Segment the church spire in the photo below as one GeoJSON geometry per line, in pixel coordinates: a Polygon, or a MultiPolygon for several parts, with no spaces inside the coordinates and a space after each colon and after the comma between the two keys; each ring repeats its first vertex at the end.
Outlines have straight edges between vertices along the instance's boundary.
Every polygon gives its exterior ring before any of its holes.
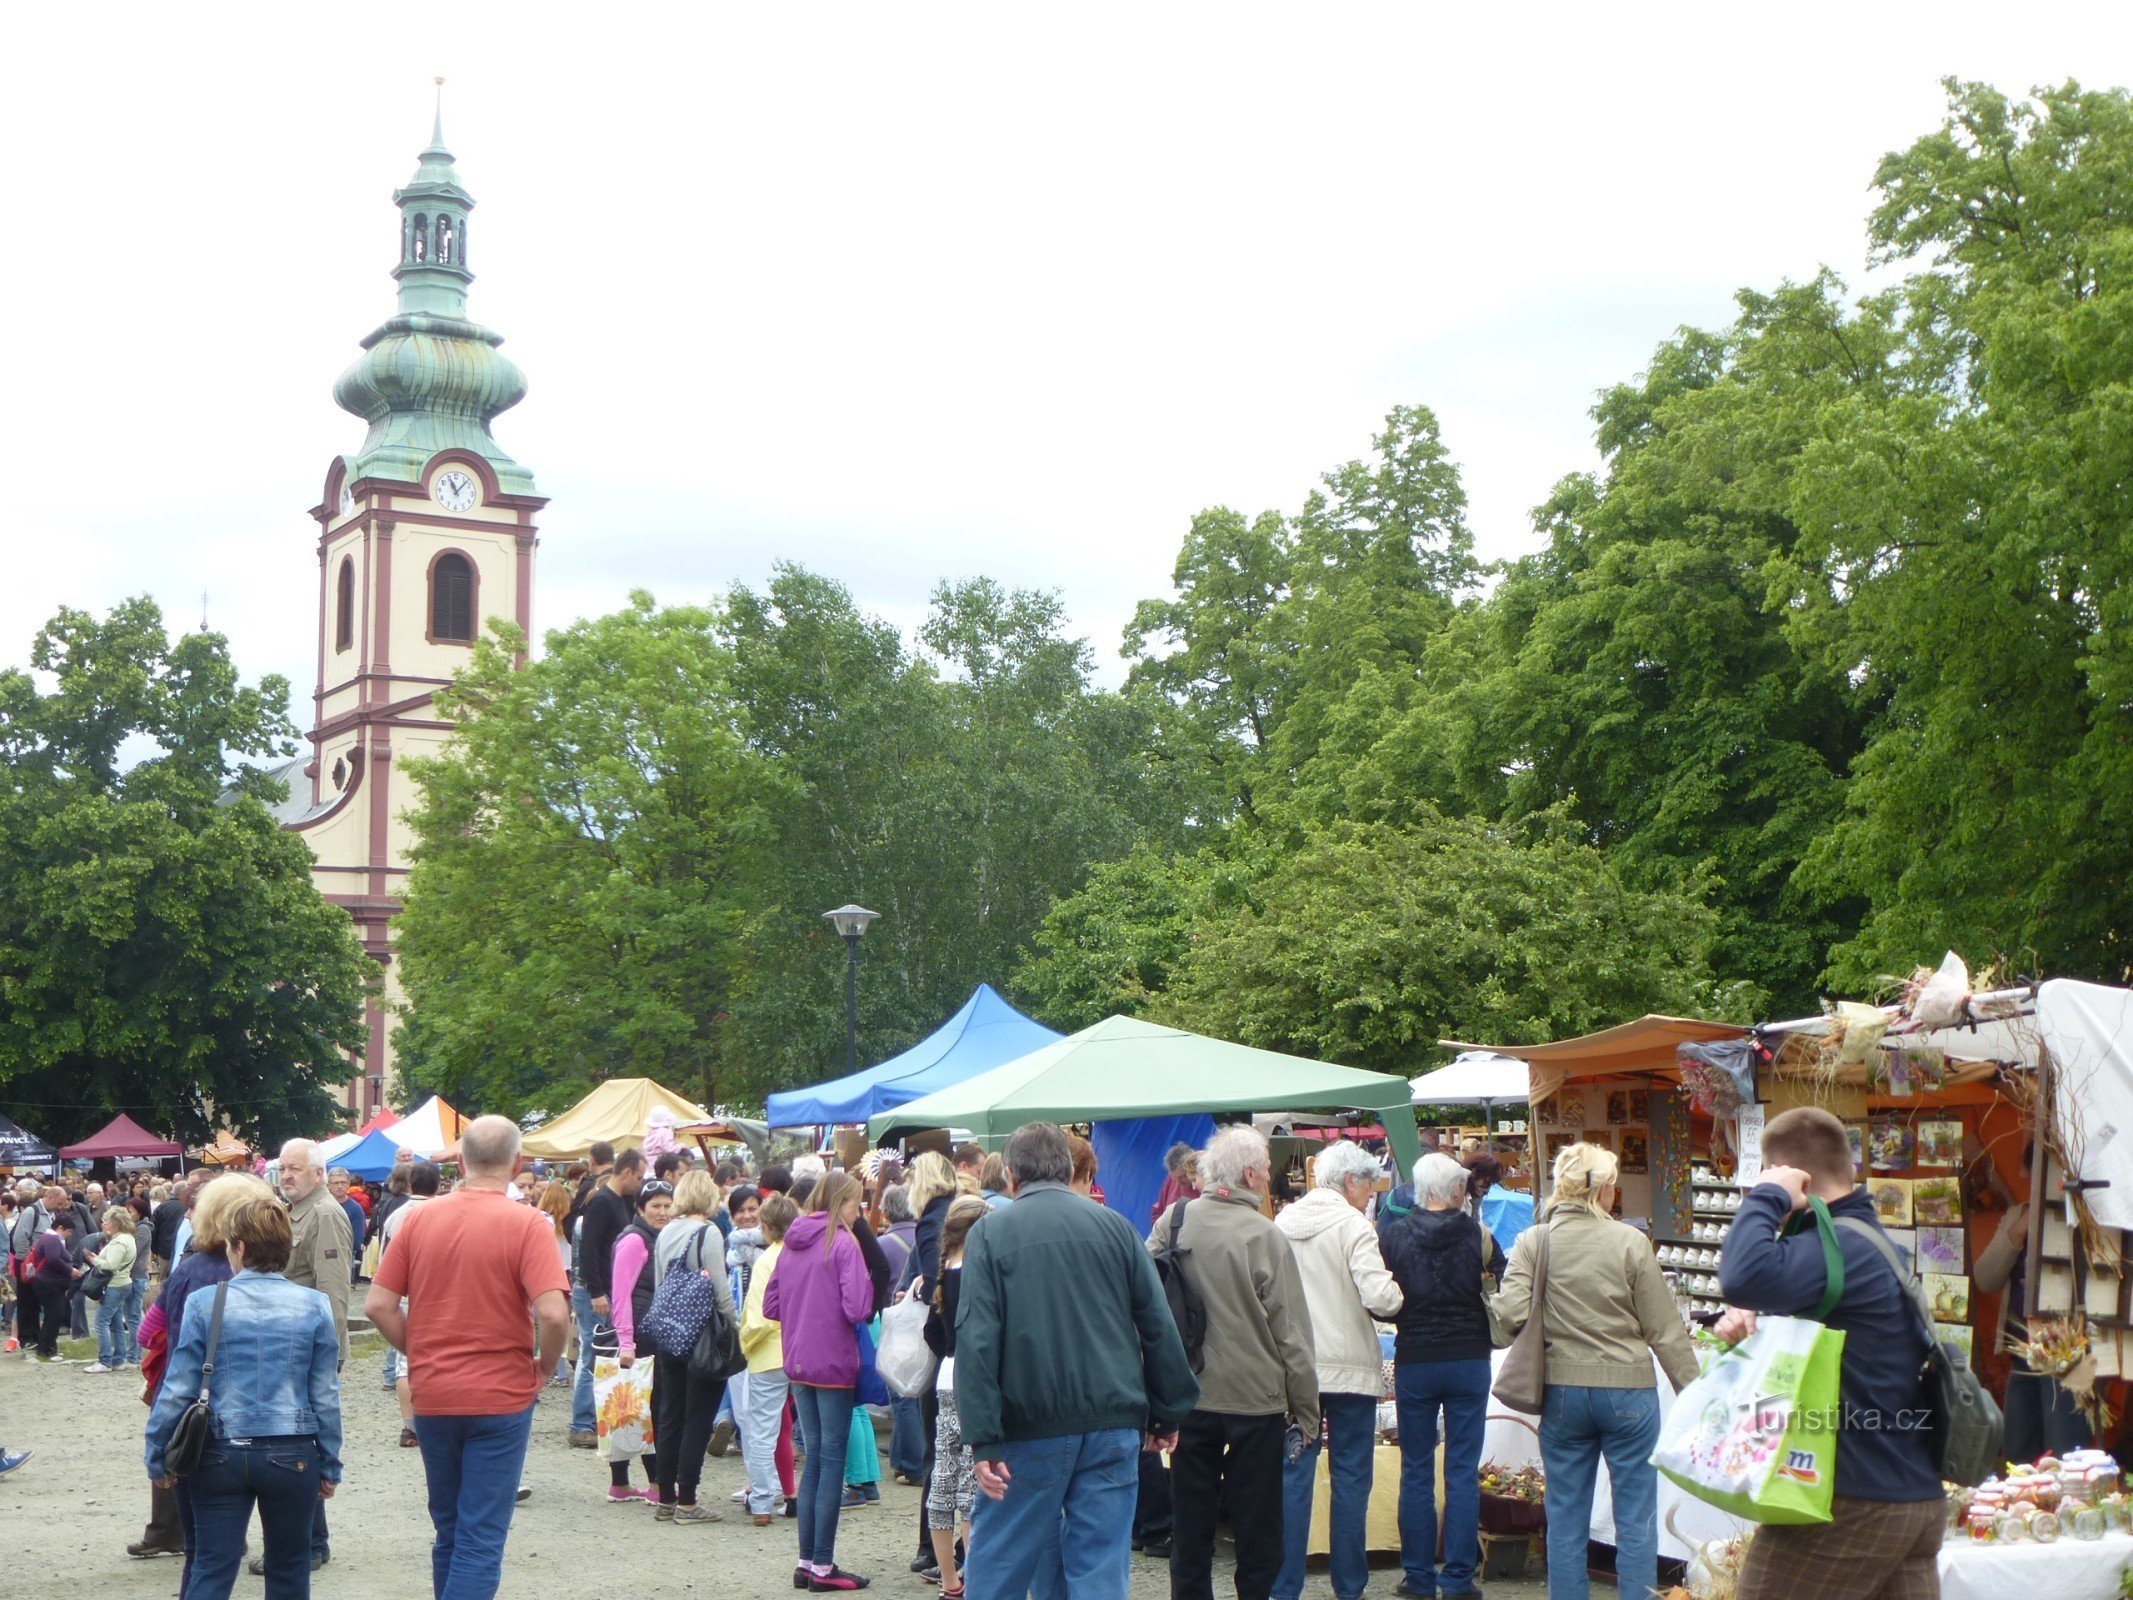
{"type": "Polygon", "coordinates": [[[501,336],[468,320],[465,297],[473,276],[467,265],[467,218],[476,203],[460,181],[441,131],[441,78],[431,141],[419,154],[415,175],[392,197],[400,213],[399,258],[391,273],[398,284],[398,314],[364,341],[365,353],[334,386],[335,403],[371,424],[363,449],[351,461],[351,481],[368,475],[417,482],[428,460],[441,449],[456,447],[471,450],[493,464],[507,493],[534,494],[532,476],[499,448],[488,431],[493,418],[522,399],[527,386],[516,365],[496,352],[501,336]]]}

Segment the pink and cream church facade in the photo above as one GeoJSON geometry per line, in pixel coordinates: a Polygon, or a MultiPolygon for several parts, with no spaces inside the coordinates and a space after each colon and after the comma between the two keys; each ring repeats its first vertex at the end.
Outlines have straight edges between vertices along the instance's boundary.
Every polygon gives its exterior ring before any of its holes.
{"type": "Polygon", "coordinates": [[[360,449],[331,461],[313,517],[319,526],[318,651],[309,751],[281,773],[292,790],[281,817],[312,849],[316,886],[352,916],[365,948],[385,970],[385,993],[370,1003],[365,1050],[346,1102],[361,1119],[390,1096],[392,1006],[399,996],[389,926],[402,901],[411,840],[404,814],[417,799],[404,763],[438,754],[451,731],[432,703],[467,658],[487,618],[508,618],[530,633],[537,515],[545,504],[530,473],[495,444],[489,424],[525,395],[524,377],[497,349],[502,337],[467,319],[468,217],[474,206],[442,141],[441,119],[411,181],[393,196],[400,214],[397,312],[363,342],[363,353],[335,383],[335,402],[368,424],[360,449]]]}

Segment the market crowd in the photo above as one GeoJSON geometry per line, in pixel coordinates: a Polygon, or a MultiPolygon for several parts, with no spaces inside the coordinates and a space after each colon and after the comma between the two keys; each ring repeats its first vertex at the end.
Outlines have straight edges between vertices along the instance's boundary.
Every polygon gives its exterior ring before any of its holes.
{"type": "MultiPolygon", "coordinates": [[[[509,1120],[481,1117],[460,1138],[457,1180],[409,1158],[373,1193],[292,1140],[272,1175],[198,1173],[175,1186],[20,1186],[0,1204],[13,1295],[10,1349],[51,1364],[60,1331],[97,1325],[99,1376],[138,1369],[146,1387],[150,1522],[129,1555],[183,1557],[183,1600],[220,1600],[234,1589],[256,1512],[268,1600],[299,1598],[332,1553],[351,1286],[389,1345],[381,1372],[426,1474],[438,1600],[482,1600],[497,1593],[536,1402],[551,1384],[571,1407],[568,1445],[598,1454],[606,1497],[680,1530],[732,1519],[791,1528],[794,1589],[848,1593],[874,1581],[838,1563],[840,1517],[883,1499],[874,1406],[889,1410],[888,1476],[914,1489],[910,1572],[950,1597],[1123,1600],[1135,1557],[1165,1561],[1176,1600],[1213,1600],[1220,1523],[1228,1523],[1240,1600],[1299,1597],[1322,1456],[1331,1593],[1354,1600],[1369,1582],[1364,1523],[1387,1405],[1397,1429],[1402,1596],[1478,1595],[1480,1462],[1495,1350],[1539,1328],[1550,1600],[1586,1595],[1587,1531],[1599,1462],[1610,1470],[1619,1594],[1641,1600],[1657,1586],[1656,1366],[1678,1389],[1698,1370],[1688,1331],[1644,1235],[1617,1220],[1614,1154],[1582,1142],[1558,1153],[1546,1206],[1506,1253],[1478,1215],[1497,1162],[1430,1151],[1390,1190],[1382,1156],[1350,1140],[1327,1144],[1294,1196],[1250,1125],[1225,1126],[1197,1153],[1180,1147],[1145,1227],[1101,1204],[1093,1148],[1055,1124],[1026,1124],[1003,1147],[746,1167],[604,1145],[558,1172],[525,1163],[509,1120]],[[706,1459],[739,1450],[747,1482],[724,1507],[701,1501],[706,1459]],[[1379,1327],[1395,1330],[1389,1401],[1379,1327]]],[[[1761,1530],[1739,1587],[1743,1600],[1930,1595],[1945,1509],[1926,1438],[1892,1420],[1920,1406],[1923,1342],[1898,1279],[1868,1239],[1846,1230],[1844,1290],[1826,1320],[1844,1330],[1842,1437],[1831,1526],[1761,1530]]],[[[1816,1238],[1782,1226],[1812,1196],[1872,1227],[1841,1122],[1804,1108],[1774,1117],[1724,1259],[1728,1338],[1745,1333],[1755,1311],[1799,1313],[1822,1297],[1825,1266],[1816,1238]]]]}

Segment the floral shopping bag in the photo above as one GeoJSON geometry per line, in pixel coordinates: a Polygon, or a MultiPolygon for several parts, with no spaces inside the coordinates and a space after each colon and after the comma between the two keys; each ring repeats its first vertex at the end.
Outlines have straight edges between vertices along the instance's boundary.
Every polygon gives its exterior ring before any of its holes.
{"type": "Polygon", "coordinates": [[[1664,1422],[1651,1463],[1693,1496],[1749,1521],[1776,1524],[1811,1524],[1831,1521],[1837,1428],[1841,1414],[1840,1367],[1844,1335],[1808,1318],[1765,1317],[1751,1336],[1710,1362],[1703,1374],[1680,1392],[1664,1422]]]}
{"type": "Polygon", "coordinates": [[[654,1447],[653,1393],[653,1364],[649,1358],[640,1358],[625,1370],[614,1355],[596,1354],[594,1377],[598,1455],[604,1461],[628,1459],[651,1453],[654,1447]]]}

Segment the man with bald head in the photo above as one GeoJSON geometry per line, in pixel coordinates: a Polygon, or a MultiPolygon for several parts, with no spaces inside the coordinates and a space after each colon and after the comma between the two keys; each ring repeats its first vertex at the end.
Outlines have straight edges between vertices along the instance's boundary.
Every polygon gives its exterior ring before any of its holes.
{"type": "MultiPolygon", "coordinates": [[[[328,1300],[344,1366],[348,1353],[347,1325],[353,1246],[349,1221],[326,1187],[326,1175],[313,1140],[292,1138],[281,1149],[278,1165],[279,1186],[289,1208],[293,1239],[285,1274],[291,1282],[322,1292],[328,1300]]],[[[317,1502],[312,1529],[312,1568],[315,1572],[330,1559],[324,1500],[317,1502]]],[[[264,1558],[254,1558],[254,1575],[264,1574],[264,1558]]]]}
{"type": "Polygon", "coordinates": [[[543,1212],[511,1202],[507,1191],[520,1159],[520,1130],[507,1118],[491,1115],[470,1122],[459,1139],[463,1180],[451,1195],[394,1213],[395,1233],[379,1262],[366,1302],[367,1314],[387,1340],[406,1355],[416,1436],[423,1457],[433,1529],[433,1592],[437,1600],[494,1600],[536,1400],[570,1337],[569,1285],[557,1253],[553,1223],[543,1212]]]}

